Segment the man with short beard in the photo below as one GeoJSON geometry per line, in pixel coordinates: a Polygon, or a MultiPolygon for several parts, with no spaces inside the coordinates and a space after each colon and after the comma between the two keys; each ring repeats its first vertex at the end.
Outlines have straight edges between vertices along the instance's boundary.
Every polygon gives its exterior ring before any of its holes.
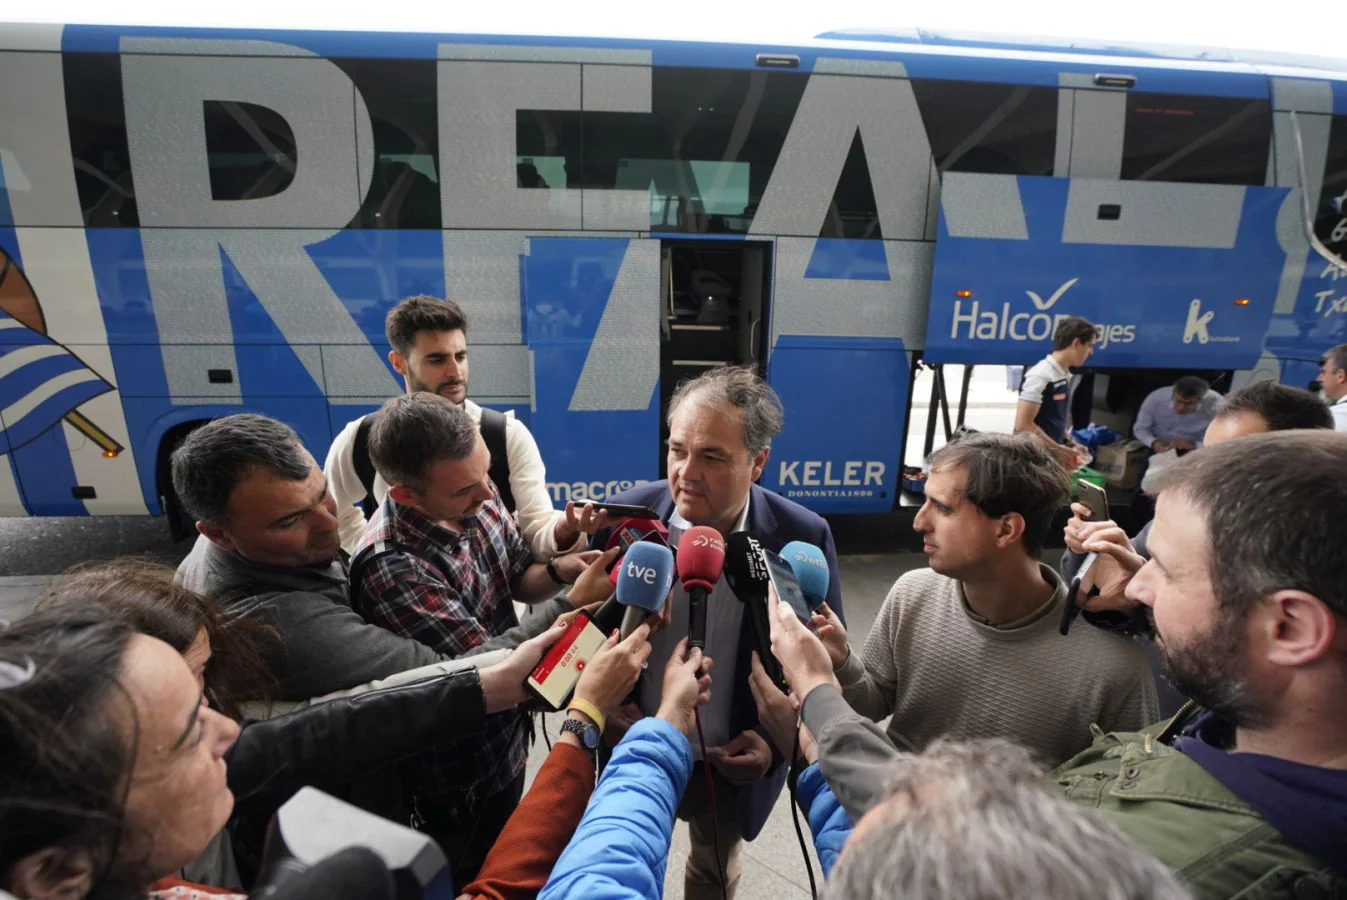
{"type": "MultiPolygon", "coordinates": [[[[1188,455],[1163,473],[1146,562],[1118,542],[1109,552],[1138,569],[1126,589],[1127,598],[1150,611],[1164,668],[1177,687],[1193,698],[1172,720],[1136,733],[1108,733],[1049,776],[1069,799],[1095,809],[1176,872],[1198,898],[1342,896],[1347,890],[1347,588],[1347,555],[1341,552],[1338,527],[1347,511],[1347,438],[1324,431],[1295,431],[1250,436],[1188,455]]],[[[885,762],[897,754],[877,727],[846,707],[833,678],[827,651],[815,636],[780,615],[772,646],[803,705],[803,723],[818,737],[822,773],[854,819],[882,800],[875,787],[885,762]]]]}
{"type": "MultiPolygon", "coordinates": [[[[502,414],[482,407],[468,399],[469,363],[466,313],[457,302],[418,294],[400,301],[386,317],[389,363],[404,381],[406,393],[426,392],[440,395],[462,408],[477,423],[492,455],[490,474],[508,511],[514,514],[533,558],[543,561],[584,547],[584,538],[605,525],[608,519],[591,506],[568,503],[565,511],[555,509],[546,486],[546,471],[537,443],[525,424],[509,413],[502,414]]],[[[373,417],[363,416],[346,424],[333,440],[323,467],[332,497],[336,500],[341,546],[348,553],[353,553],[370,517],[388,493],[389,486],[372,465],[367,446],[373,417]]]]}

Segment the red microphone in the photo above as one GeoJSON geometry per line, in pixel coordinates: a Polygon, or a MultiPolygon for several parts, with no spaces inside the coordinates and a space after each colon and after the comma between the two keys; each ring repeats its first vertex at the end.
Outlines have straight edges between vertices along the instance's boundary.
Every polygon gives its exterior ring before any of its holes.
{"type": "Polygon", "coordinates": [[[623,553],[632,545],[646,538],[653,531],[657,532],[667,545],[668,529],[664,523],[658,520],[631,518],[627,518],[614,528],[605,546],[606,551],[621,546],[623,553]]]}
{"type": "Polygon", "coordinates": [[[678,577],[689,597],[689,648],[696,647],[704,650],[706,629],[706,603],[708,594],[713,590],[721,575],[725,561],[725,540],[716,530],[707,526],[696,526],[687,530],[680,539],[676,561],[678,577]]]}

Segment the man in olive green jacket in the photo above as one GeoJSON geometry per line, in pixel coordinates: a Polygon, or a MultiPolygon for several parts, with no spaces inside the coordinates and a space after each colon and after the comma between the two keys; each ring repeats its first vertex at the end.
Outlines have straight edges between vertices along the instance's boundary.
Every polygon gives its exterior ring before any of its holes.
{"type": "MultiPolygon", "coordinates": [[[[1193,700],[1172,720],[1139,733],[1097,734],[1094,743],[1048,776],[1074,801],[1092,807],[1171,868],[1199,898],[1331,898],[1347,896],[1347,553],[1341,553],[1338,530],[1347,513],[1347,435],[1322,432],[1283,432],[1243,438],[1190,454],[1164,474],[1149,542],[1150,562],[1133,555],[1121,531],[1096,533],[1088,544],[1101,554],[1098,578],[1124,579],[1129,601],[1146,606],[1154,622],[1158,649],[1169,678],[1193,700]]],[[[878,727],[845,706],[826,649],[783,608],[773,618],[773,650],[803,701],[803,723],[817,738],[822,772],[853,820],[885,798],[880,786],[896,752],[878,727]]]]}

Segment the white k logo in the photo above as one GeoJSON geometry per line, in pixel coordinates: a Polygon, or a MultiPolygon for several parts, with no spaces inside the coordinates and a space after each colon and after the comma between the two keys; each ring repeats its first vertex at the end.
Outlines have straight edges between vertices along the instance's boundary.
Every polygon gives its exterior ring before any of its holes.
{"type": "Polygon", "coordinates": [[[1034,291],[1025,291],[1038,310],[1045,311],[1053,307],[1058,300],[1080,279],[1077,277],[1070,280],[1061,285],[1045,302],[1038,293],[1034,291]]]}
{"type": "Polygon", "coordinates": [[[1200,344],[1207,344],[1210,339],[1208,326],[1214,317],[1214,311],[1208,311],[1203,314],[1200,299],[1193,299],[1190,304],[1183,339],[1184,344],[1190,343],[1196,338],[1200,344]]]}

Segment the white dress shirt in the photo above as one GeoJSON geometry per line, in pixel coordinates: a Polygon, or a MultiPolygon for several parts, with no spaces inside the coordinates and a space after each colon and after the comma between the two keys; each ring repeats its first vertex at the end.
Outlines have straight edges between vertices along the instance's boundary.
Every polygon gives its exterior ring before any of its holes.
{"type": "Polygon", "coordinates": [[[1330,411],[1333,417],[1335,431],[1342,432],[1347,431],[1347,395],[1335,401],[1330,404],[1330,411]]]}
{"type": "MultiPolygon", "coordinates": [[[[699,711],[707,750],[721,746],[737,735],[729,733],[733,688],[736,683],[736,665],[744,607],[731,590],[722,574],[706,601],[707,607],[706,642],[703,653],[713,659],[711,700],[699,711]]],[[[648,669],[640,685],[640,707],[650,716],[658,710],[662,692],[663,672],[678,642],[689,635],[689,602],[687,592],[676,582],[673,591],[672,623],[651,638],[652,651],[648,659],[648,669]]],[[[675,510],[669,519],[669,543],[676,549],[681,535],[693,526],[675,510]]],[[[747,498],[734,530],[744,530],[748,518],[749,504],[747,498]]],[[[701,759],[700,747],[695,740],[691,742],[694,759],[701,759]]]]}
{"type": "MultiPolygon", "coordinates": [[[[516,505],[515,518],[535,559],[544,560],[554,557],[560,552],[583,548],[588,536],[581,534],[573,547],[556,548],[554,532],[555,524],[565,514],[553,506],[546,485],[545,467],[536,442],[526,426],[509,411],[506,415],[506,448],[509,459],[510,485],[516,505]]],[[[366,525],[363,513],[358,505],[366,494],[354,466],[354,441],[361,419],[356,419],[345,426],[332,442],[324,467],[330,491],[337,502],[341,545],[348,553],[352,553],[366,525]]],[[[381,503],[388,492],[388,485],[376,470],[373,487],[375,499],[381,503]]],[[[482,408],[470,400],[464,400],[463,408],[480,426],[482,408]]]]}

